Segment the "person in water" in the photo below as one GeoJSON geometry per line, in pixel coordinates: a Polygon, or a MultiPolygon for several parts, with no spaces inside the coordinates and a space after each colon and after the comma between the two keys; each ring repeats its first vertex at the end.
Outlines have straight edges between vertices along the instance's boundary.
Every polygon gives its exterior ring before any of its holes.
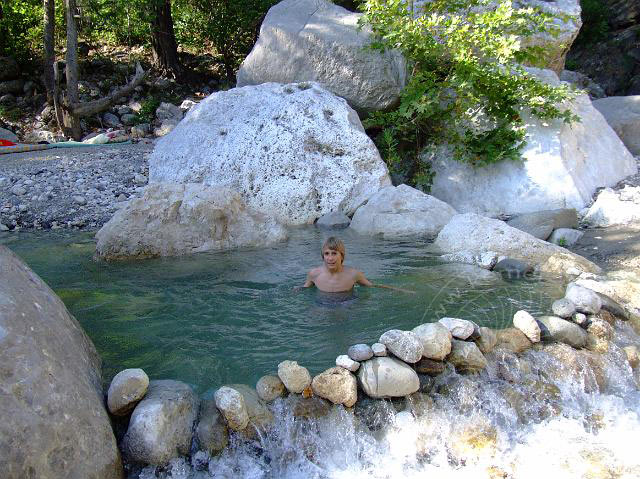
{"type": "Polygon", "coordinates": [[[333,237],[329,237],[324,243],[322,247],[321,254],[323,261],[323,265],[311,269],[308,273],[303,288],[307,288],[315,285],[320,291],[334,293],[351,291],[355,284],[372,287],[378,287],[411,293],[415,292],[383,285],[377,285],[368,280],[363,273],[353,268],[343,266],[346,253],[344,244],[340,239],[333,237]]]}

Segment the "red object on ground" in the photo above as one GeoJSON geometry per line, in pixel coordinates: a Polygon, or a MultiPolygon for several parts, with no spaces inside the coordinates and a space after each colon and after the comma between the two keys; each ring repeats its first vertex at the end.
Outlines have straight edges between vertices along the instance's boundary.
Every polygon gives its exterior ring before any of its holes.
{"type": "Polygon", "coordinates": [[[0,146],[15,146],[16,144],[10,141],[6,140],[0,139],[0,146]]]}

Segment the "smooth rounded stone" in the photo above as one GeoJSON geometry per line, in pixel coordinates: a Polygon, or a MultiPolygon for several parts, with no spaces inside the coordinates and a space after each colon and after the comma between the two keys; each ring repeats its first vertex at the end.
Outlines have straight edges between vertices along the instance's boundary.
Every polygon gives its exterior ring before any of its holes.
{"type": "Polygon", "coordinates": [[[600,311],[602,304],[600,297],[592,290],[579,286],[574,283],[569,283],[566,289],[565,297],[571,301],[576,305],[576,311],[587,314],[595,314],[600,311]]]}
{"type": "Polygon", "coordinates": [[[588,324],[588,319],[586,315],[582,313],[575,313],[572,318],[573,322],[584,328],[586,328],[588,324]]]}
{"type": "Polygon", "coordinates": [[[177,106],[167,102],[162,102],[156,110],[155,115],[157,121],[162,122],[165,120],[172,119],[179,121],[183,118],[183,111],[177,106]]]}
{"type": "Polygon", "coordinates": [[[421,341],[423,348],[422,356],[425,358],[441,361],[451,352],[451,344],[452,334],[447,327],[437,321],[436,323],[426,323],[418,326],[412,330],[421,341]]]}
{"type": "Polygon", "coordinates": [[[252,246],[265,246],[284,240],[288,236],[285,228],[274,220],[247,208],[239,194],[225,188],[205,186],[201,184],[155,184],[145,187],[143,197],[133,199],[115,213],[111,220],[97,232],[96,256],[109,260],[131,258],[142,258],[158,256],[176,256],[214,250],[222,250],[252,246]]]}
{"type": "Polygon", "coordinates": [[[215,403],[218,408],[225,418],[229,427],[234,430],[239,431],[245,429],[249,422],[249,417],[243,396],[240,392],[233,388],[228,386],[223,386],[216,391],[214,395],[215,403]]]}
{"type": "Polygon", "coordinates": [[[475,343],[452,339],[452,350],[446,360],[452,364],[458,373],[474,373],[486,368],[487,364],[486,359],[475,343]]]}
{"type": "Polygon", "coordinates": [[[342,367],[333,367],[321,373],[313,378],[311,386],[315,395],[328,400],[335,404],[341,404],[347,407],[351,407],[357,402],[357,381],[354,375],[342,367]]]}
{"type": "Polygon", "coordinates": [[[500,272],[506,279],[517,279],[525,277],[533,272],[533,267],[525,262],[510,258],[499,260],[494,267],[493,271],[500,272]]]}
{"type": "Polygon", "coordinates": [[[131,416],[128,428],[122,443],[122,449],[124,453],[130,460],[146,464],[161,465],[168,463],[170,459],[182,455],[188,455],[191,443],[193,425],[198,411],[198,400],[191,387],[182,382],[170,380],[157,380],[150,382],[147,394],[143,400],[138,403],[131,416]]]}
{"type": "Polygon", "coordinates": [[[68,311],[57,295],[17,256],[4,246],[0,245],[0,408],[0,476],[10,479],[37,478],[85,478],[120,479],[123,475],[122,463],[103,397],[100,356],[79,323],[68,311]]]}
{"type": "Polygon", "coordinates": [[[146,373],[142,369],[136,368],[122,370],[114,377],[110,384],[107,395],[107,403],[109,411],[114,415],[121,416],[128,414],[145,395],[149,385],[149,379],[146,373]]]}
{"type": "Polygon", "coordinates": [[[422,357],[423,353],[422,341],[414,333],[409,331],[393,330],[389,330],[381,335],[379,342],[385,345],[390,352],[403,361],[409,363],[415,363],[422,357]]]}
{"type": "Polygon", "coordinates": [[[229,434],[227,425],[214,400],[210,399],[206,399],[201,402],[199,416],[199,421],[195,433],[201,449],[213,455],[221,451],[227,446],[229,439],[229,434]]]}
{"type": "Polygon", "coordinates": [[[570,247],[574,245],[581,239],[584,234],[583,232],[575,229],[565,228],[558,228],[560,229],[555,229],[549,238],[548,241],[563,247],[570,247]]]}
{"type": "Polygon", "coordinates": [[[623,225],[636,224],[640,223],[640,187],[634,187],[626,185],[621,191],[616,191],[610,188],[603,189],[598,195],[595,202],[591,205],[586,214],[583,218],[583,222],[592,227],[607,227],[615,225],[623,225]]]}
{"type": "Polygon", "coordinates": [[[155,148],[149,159],[149,183],[171,182],[180,183],[196,182],[211,186],[223,186],[238,192],[248,206],[287,225],[311,224],[320,216],[337,210],[350,215],[380,189],[391,184],[387,168],[373,142],[366,134],[356,113],[341,99],[327,91],[318,83],[283,84],[270,83],[216,92],[191,109],[171,133],[157,141],[155,148]],[[319,174],[322,170],[339,172],[339,176],[319,174]]]}
{"type": "Polygon", "coordinates": [[[343,98],[356,110],[366,112],[388,109],[396,104],[406,81],[405,61],[400,53],[394,50],[382,52],[368,48],[372,39],[369,27],[359,28],[358,24],[361,14],[351,12],[326,0],[284,0],[269,10],[262,24],[258,40],[250,53],[243,62],[237,74],[238,86],[269,82],[286,83],[305,81],[317,81],[325,85],[328,90],[343,98]]]}
{"type": "Polygon", "coordinates": [[[347,355],[339,355],[336,359],[336,366],[341,367],[349,371],[354,372],[358,370],[360,366],[360,363],[352,359],[347,355]]]}
{"type": "Polygon", "coordinates": [[[339,229],[348,227],[351,221],[350,218],[340,211],[335,211],[324,215],[319,218],[315,223],[317,227],[330,229],[332,228],[339,229]]]}
{"type": "Polygon", "coordinates": [[[453,338],[464,340],[468,339],[474,332],[475,328],[473,323],[470,321],[456,318],[444,317],[437,322],[439,323],[449,330],[453,338]]]}
{"type": "Polygon", "coordinates": [[[241,431],[244,437],[251,439],[258,439],[258,431],[264,432],[272,425],[274,418],[273,414],[266,405],[259,397],[255,388],[245,384],[232,384],[228,386],[242,395],[249,420],[248,426],[241,431]]]}
{"type": "Polygon", "coordinates": [[[446,367],[446,363],[442,361],[439,361],[427,358],[423,358],[414,365],[416,372],[420,374],[425,374],[434,377],[444,372],[446,367]]]}
{"type": "Polygon", "coordinates": [[[552,303],[552,310],[555,316],[563,318],[571,318],[576,312],[576,307],[574,303],[570,300],[566,298],[561,299],[557,300],[552,303]]]}
{"type": "MultiPolygon", "coordinates": [[[[640,95],[633,95],[629,96],[612,96],[605,98],[594,100],[593,105],[604,117],[609,125],[611,126],[628,149],[630,153],[637,156],[640,155],[640,135],[637,134],[640,130],[640,95]]],[[[636,8],[636,15],[640,14],[640,9],[636,8]]]]}
{"type": "MultiPolygon", "coordinates": [[[[438,156],[430,165],[435,175],[431,190],[431,194],[453,206],[457,211],[481,214],[494,217],[503,214],[515,214],[559,208],[574,208],[579,211],[587,205],[598,188],[615,185],[624,178],[637,173],[637,166],[633,157],[599,112],[595,109],[587,95],[578,95],[566,105],[581,118],[580,129],[574,126],[578,123],[566,124],[560,119],[552,121],[542,120],[525,113],[524,118],[527,141],[521,152],[522,162],[499,162],[480,168],[454,160],[450,152],[438,156]]],[[[526,69],[549,84],[560,85],[557,76],[550,70],[526,69]]],[[[485,245],[485,249],[495,250],[492,246],[485,245]]]]}
{"type": "Polygon", "coordinates": [[[623,347],[623,351],[624,351],[630,366],[634,369],[636,369],[640,363],[640,354],[637,346],[633,345],[623,347]]]}
{"type": "Polygon", "coordinates": [[[311,384],[312,379],[308,370],[300,365],[295,361],[285,360],[278,365],[278,375],[287,389],[289,391],[293,393],[300,393],[311,384]]]}
{"type": "Polygon", "coordinates": [[[532,347],[532,343],[526,335],[520,330],[516,328],[504,328],[496,331],[497,344],[496,348],[503,348],[517,354],[523,352],[532,347]]]}
{"type": "Polygon", "coordinates": [[[494,349],[497,344],[497,336],[494,330],[490,328],[486,327],[479,327],[479,337],[475,341],[475,342],[479,349],[483,354],[488,354],[494,349]]]}
{"type": "Polygon", "coordinates": [[[397,186],[388,186],[373,194],[366,204],[358,208],[354,214],[349,227],[362,235],[380,236],[386,239],[409,237],[421,237],[430,238],[435,237],[456,212],[451,206],[435,198],[405,184],[397,186]]]}
{"type": "Polygon", "coordinates": [[[373,352],[376,357],[382,357],[387,356],[387,348],[384,344],[380,343],[374,343],[371,347],[373,352]]]}
{"type": "Polygon", "coordinates": [[[259,397],[266,402],[270,402],[276,399],[276,398],[284,396],[286,389],[284,384],[278,376],[270,375],[265,375],[259,379],[256,385],[256,391],[259,397]]]}
{"type": "Polygon", "coordinates": [[[411,394],[419,390],[420,382],[417,373],[407,364],[397,359],[389,357],[375,357],[362,364],[358,373],[358,381],[362,389],[369,397],[376,398],[401,397],[411,394]]]}
{"type": "Polygon", "coordinates": [[[587,343],[587,333],[581,327],[574,323],[555,316],[543,316],[537,319],[541,327],[541,336],[543,340],[550,340],[565,343],[575,348],[584,348],[587,343]]]}
{"type": "Polygon", "coordinates": [[[507,221],[508,225],[526,232],[537,238],[544,240],[549,239],[553,231],[562,228],[574,228],[578,226],[578,220],[577,211],[572,208],[560,208],[562,209],[548,210],[521,214],[507,221]]]}
{"type": "Polygon", "coordinates": [[[540,341],[540,328],[534,317],[526,311],[522,310],[516,312],[513,318],[513,326],[523,332],[532,343],[536,343],[540,341]]]}
{"type": "Polygon", "coordinates": [[[353,360],[358,362],[367,360],[371,358],[374,354],[372,349],[369,345],[365,344],[357,344],[348,348],[347,355],[353,360]]]}

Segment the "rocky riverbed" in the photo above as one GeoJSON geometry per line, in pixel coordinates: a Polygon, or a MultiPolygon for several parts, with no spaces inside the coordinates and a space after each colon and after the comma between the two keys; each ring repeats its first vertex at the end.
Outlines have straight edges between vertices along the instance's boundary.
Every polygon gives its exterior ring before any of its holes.
{"type": "Polygon", "coordinates": [[[0,230],[65,228],[98,228],[108,221],[116,210],[132,197],[139,196],[148,179],[147,158],[153,147],[152,142],[141,142],[136,144],[78,148],[55,149],[0,156],[0,230]]]}

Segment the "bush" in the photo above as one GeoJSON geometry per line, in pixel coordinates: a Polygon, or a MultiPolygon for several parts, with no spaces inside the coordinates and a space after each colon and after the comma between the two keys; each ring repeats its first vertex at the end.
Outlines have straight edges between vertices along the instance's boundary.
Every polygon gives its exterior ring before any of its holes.
{"type": "Polygon", "coordinates": [[[574,43],[577,45],[590,45],[596,43],[605,39],[610,29],[608,23],[609,11],[607,6],[600,0],[580,0],[581,8],[581,18],[583,24],[577,37],[574,43]]]}
{"type": "Polygon", "coordinates": [[[397,48],[407,57],[410,74],[407,86],[401,94],[400,105],[393,111],[375,113],[365,121],[392,173],[403,175],[415,186],[427,190],[431,177],[428,161],[424,160],[424,152],[434,152],[440,145],[447,144],[452,148],[455,159],[477,166],[508,160],[519,159],[524,140],[524,125],[521,113],[526,110],[543,119],[561,118],[568,123],[578,118],[555,105],[570,96],[568,88],[548,86],[527,73],[519,63],[536,61],[541,52],[540,48],[523,48],[517,38],[552,29],[552,17],[531,8],[514,9],[510,0],[502,0],[490,9],[490,0],[435,0],[425,3],[421,15],[413,15],[411,2],[404,0],[367,0],[362,7],[364,13],[363,22],[371,26],[375,37],[372,47],[378,49],[397,48]]]}
{"type": "Polygon", "coordinates": [[[0,7],[0,56],[12,56],[19,61],[32,60],[41,42],[42,34],[42,23],[43,13],[41,0],[12,0],[8,2],[3,1],[0,7]]]}

